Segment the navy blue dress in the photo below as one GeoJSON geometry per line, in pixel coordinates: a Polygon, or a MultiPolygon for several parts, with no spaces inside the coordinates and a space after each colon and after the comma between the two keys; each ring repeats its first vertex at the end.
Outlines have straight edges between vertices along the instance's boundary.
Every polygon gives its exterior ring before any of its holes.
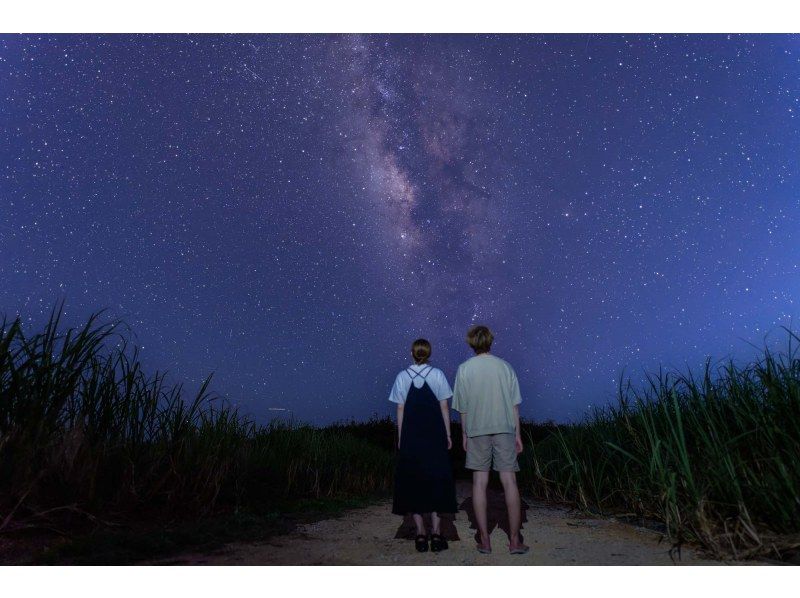
{"type": "Polygon", "coordinates": [[[396,467],[394,496],[392,512],[399,515],[431,513],[454,513],[458,511],[452,469],[447,446],[447,435],[438,398],[425,380],[433,367],[421,372],[406,371],[412,380],[404,405],[403,421],[396,467]],[[422,377],[424,382],[419,389],[412,383],[416,377],[422,377]]]}

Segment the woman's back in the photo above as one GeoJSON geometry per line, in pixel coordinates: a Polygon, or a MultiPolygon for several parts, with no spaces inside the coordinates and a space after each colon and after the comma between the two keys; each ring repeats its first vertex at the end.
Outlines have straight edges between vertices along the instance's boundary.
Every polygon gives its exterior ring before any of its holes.
{"type": "Polygon", "coordinates": [[[421,388],[426,382],[439,401],[448,399],[452,397],[452,391],[445,375],[441,370],[428,364],[412,364],[398,373],[389,397],[389,401],[399,404],[405,403],[409,391],[412,385],[417,388],[421,388]]]}

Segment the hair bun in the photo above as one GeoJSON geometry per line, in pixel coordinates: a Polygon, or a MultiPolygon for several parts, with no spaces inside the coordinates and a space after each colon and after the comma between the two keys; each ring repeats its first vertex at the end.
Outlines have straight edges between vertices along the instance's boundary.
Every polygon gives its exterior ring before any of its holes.
{"type": "Polygon", "coordinates": [[[430,342],[423,338],[418,338],[412,344],[412,348],[411,352],[414,360],[417,364],[425,364],[431,355],[432,350],[430,342]]]}

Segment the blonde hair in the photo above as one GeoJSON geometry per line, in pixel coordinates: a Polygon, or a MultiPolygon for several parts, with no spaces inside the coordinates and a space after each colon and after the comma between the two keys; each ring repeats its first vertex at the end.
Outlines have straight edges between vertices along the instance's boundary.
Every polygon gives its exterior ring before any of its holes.
{"type": "Polygon", "coordinates": [[[466,337],[467,342],[472,349],[478,354],[489,352],[493,341],[493,334],[487,326],[483,325],[475,325],[468,330],[466,337]]]}

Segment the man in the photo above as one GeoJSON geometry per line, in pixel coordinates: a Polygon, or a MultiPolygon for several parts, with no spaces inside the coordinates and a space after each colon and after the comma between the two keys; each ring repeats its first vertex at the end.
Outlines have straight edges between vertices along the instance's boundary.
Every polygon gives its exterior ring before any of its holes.
{"type": "Polygon", "coordinates": [[[491,553],[491,546],[487,522],[487,489],[490,467],[499,472],[509,516],[510,530],[509,551],[513,554],[524,554],[530,549],[520,541],[521,503],[515,475],[518,470],[517,455],[523,451],[519,420],[520,391],[516,375],[509,363],[489,353],[494,338],[488,327],[479,325],[469,329],[466,339],[476,355],[459,366],[456,376],[452,408],[461,414],[462,440],[466,454],[466,468],[473,470],[473,492],[472,496],[480,539],[477,549],[482,553],[491,553]]]}

